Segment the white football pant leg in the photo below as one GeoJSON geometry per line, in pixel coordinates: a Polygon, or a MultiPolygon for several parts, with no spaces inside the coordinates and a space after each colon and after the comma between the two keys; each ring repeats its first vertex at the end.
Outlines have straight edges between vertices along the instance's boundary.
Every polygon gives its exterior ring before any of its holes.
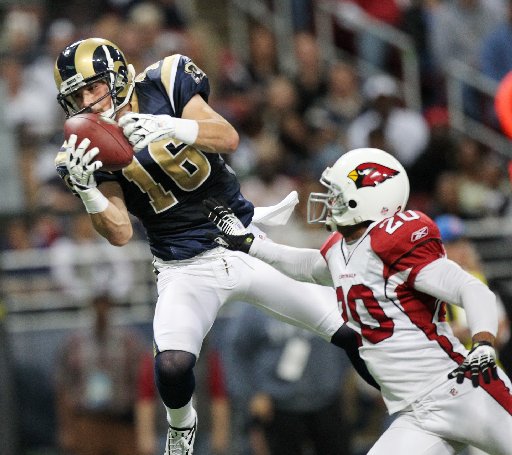
{"type": "Polygon", "coordinates": [[[279,319],[297,326],[308,329],[328,341],[343,323],[337,302],[336,294],[334,288],[299,282],[288,277],[264,262],[243,253],[226,250],[221,257],[203,259],[191,264],[159,267],[157,286],[159,294],[155,310],[153,325],[155,342],[160,351],[172,349],[190,352],[198,356],[204,338],[213,324],[220,307],[227,302],[245,302],[259,306],[279,319]]]}
{"type": "Polygon", "coordinates": [[[214,269],[222,259],[214,259],[200,263],[177,267],[160,267],[157,284],[158,296],[153,322],[154,340],[159,351],[170,350],[181,350],[192,353],[198,357],[200,352],[203,340],[213,324],[221,304],[217,291],[218,284],[214,269]]]}
{"type": "Polygon", "coordinates": [[[511,392],[512,386],[508,377],[499,369],[500,380],[474,388],[470,380],[466,379],[462,384],[457,384],[455,379],[448,380],[413,405],[416,409],[416,415],[425,430],[451,440],[462,441],[481,450],[497,455],[512,455],[512,396],[511,392]]]}
{"type": "Polygon", "coordinates": [[[232,260],[235,265],[241,261],[247,264],[246,269],[248,269],[242,278],[243,285],[237,289],[229,298],[247,302],[263,308],[279,319],[297,326],[308,329],[328,341],[343,323],[336,296],[335,290],[331,287],[322,286],[310,283],[299,282],[283,274],[271,266],[256,258],[237,252],[233,252],[232,260]]]}
{"type": "Polygon", "coordinates": [[[385,432],[381,436],[368,453],[368,455],[387,455],[391,454],[396,455],[453,455],[458,453],[464,446],[456,443],[450,442],[436,435],[424,431],[419,425],[412,412],[404,412],[399,415],[385,432]]]}

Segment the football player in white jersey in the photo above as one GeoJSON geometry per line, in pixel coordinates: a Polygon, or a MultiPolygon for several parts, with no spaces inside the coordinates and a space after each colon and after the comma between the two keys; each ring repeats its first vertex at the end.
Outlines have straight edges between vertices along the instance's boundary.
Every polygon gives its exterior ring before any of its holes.
{"type": "Polygon", "coordinates": [[[494,455],[512,455],[512,385],[505,373],[496,366],[494,344],[497,327],[497,312],[494,294],[483,284],[446,257],[438,228],[433,221],[420,211],[405,210],[409,195],[409,181],[403,166],[391,155],[379,149],[364,148],[350,151],[323,172],[320,182],[328,189],[325,193],[311,193],[308,202],[308,222],[323,223],[332,233],[320,250],[295,248],[276,244],[250,233],[239,224],[229,208],[210,198],[204,201],[209,218],[222,230],[216,241],[231,249],[240,250],[261,259],[298,280],[334,286],[340,311],[347,325],[361,336],[360,354],[379,385],[389,413],[397,416],[370,451],[370,455],[454,455],[469,444],[494,455]],[[454,335],[445,318],[445,301],[465,308],[474,344],[469,352],[454,335]]]}

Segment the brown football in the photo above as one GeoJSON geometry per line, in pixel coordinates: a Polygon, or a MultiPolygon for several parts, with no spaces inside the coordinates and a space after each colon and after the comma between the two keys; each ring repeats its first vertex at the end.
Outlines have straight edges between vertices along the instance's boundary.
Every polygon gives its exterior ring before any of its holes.
{"type": "Polygon", "coordinates": [[[95,158],[103,163],[101,170],[112,171],[120,170],[130,164],[133,158],[133,148],[123,133],[123,131],[114,120],[106,119],[97,114],[89,113],[75,115],[67,119],[64,124],[64,133],[66,141],[71,134],[77,134],[77,147],[84,138],[88,138],[91,142],[89,148],[98,147],[99,153],[95,158]]]}

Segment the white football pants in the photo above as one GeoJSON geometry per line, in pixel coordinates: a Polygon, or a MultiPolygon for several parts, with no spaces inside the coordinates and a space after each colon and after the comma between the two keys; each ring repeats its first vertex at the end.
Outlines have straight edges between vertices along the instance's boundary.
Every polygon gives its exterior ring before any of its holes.
{"type": "Polygon", "coordinates": [[[227,302],[239,301],[257,305],[281,320],[310,330],[328,341],[341,326],[343,322],[338,306],[334,288],[295,281],[262,261],[243,253],[226,250],[220,247],[188,260],[164,263],[155,259],[154,264],[158,274],[157,283],[158,295],[153,324],[155,344],[158,350],[183,350],[199,356],[203,340],[213,324],[220,308],[227,302]]]}
{"type": "Polygon", "coordinates": [[[490,384],[474,388],[470,379],[466,378],[462,384],[457,384],[455,379],[449,380],[422,398],[413,403],[410,410],[400,412],[398,416],[370,450],[368,455],[450,455],[456,454],[468,444],[494,455],[512,455],[512,386],[508,377],[500,371],[500,381],[495,381],[490,384]]]}

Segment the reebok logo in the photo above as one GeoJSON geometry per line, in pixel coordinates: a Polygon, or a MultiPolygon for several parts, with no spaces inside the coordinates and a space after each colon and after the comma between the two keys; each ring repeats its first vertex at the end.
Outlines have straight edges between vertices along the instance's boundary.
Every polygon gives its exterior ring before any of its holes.
{"type": "Polygon", "coordinates": [[[426,226],[416,231],[411,234],[411,242],[416,242],[421,239],[427,236],[428,234],[428,227],[426,226]]]}

